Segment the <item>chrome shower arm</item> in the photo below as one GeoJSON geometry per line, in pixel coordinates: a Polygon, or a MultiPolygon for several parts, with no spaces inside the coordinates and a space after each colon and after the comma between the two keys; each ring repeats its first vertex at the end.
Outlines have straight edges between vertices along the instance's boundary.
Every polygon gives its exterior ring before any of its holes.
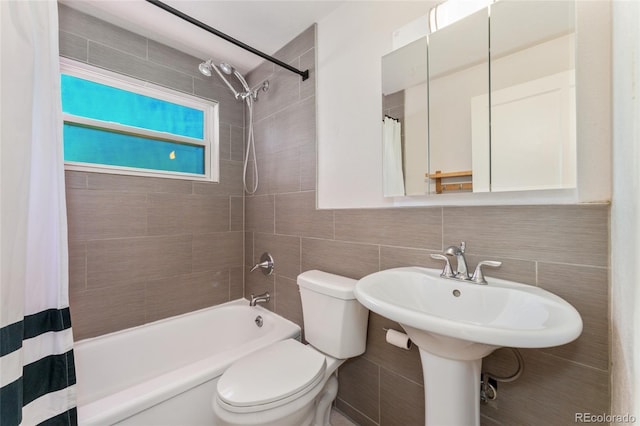
{"type": "Polygon", "coordinates": [[[214,69],[217,74],[224,82],[233,93],[236,99],[239,99],[241,95],[235,89],[226,78],[223,74],[218,68],[218,66],[212,63],[211,66],[214,69]]]}

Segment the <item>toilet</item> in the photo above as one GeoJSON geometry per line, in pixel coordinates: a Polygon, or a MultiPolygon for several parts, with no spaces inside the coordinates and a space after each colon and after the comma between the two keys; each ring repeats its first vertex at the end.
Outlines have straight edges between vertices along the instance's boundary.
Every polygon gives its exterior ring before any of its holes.
{"type": "Polygon", "coordinates": [[[338,391],[337,368],[349,358],[360,355],[365,351],[368,316],[368,310],[355,299],[354,290],[356,280],[312,269],[301,274],[297,278],[301,297],[306,345],[294,339],[284,340],[252,353],[231,365],[219,379],[216,394],[213,398],[213,408],[216,425],[306,426],[329,426],[330,407],[338,391]]]}

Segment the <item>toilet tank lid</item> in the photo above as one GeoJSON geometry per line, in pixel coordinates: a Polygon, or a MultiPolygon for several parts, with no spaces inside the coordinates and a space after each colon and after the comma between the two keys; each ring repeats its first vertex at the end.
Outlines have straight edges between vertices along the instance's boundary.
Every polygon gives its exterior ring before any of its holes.
{"type": "Polygon", "coordinates": [[[297,282],[299,286],[318,293],[345,300],[350,300],[355,299],[354,290],[357,280],[317,270],[310,270],[302,273],[297,277],[297,282]]]}

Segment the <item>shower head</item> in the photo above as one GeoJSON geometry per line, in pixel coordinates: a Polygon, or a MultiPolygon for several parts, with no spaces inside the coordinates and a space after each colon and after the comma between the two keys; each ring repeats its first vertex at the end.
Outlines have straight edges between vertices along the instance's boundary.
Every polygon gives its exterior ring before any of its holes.
{"type": "Polygon", "coordinates": [[[242,75],[238,71],[234,69],[233,72],[233,73],[240,82],[247,93],[249,93],[252,91],[251,90],[248,85],[248,84],[242,75]]]}
{"type": "MultiPolygon", "coordinates": [[[[233,93],[236,99],[240,99],[244,100],[248,98],[253,98],[253,100],[257,99],[257,89],[250,89],[246,80],[233,66],[227,63],[221,63],[218,65],[213,64],[212,58],[200,63],[198,68],[203,75],[207,76],[211,76],[213,71],[218,75],[233,93]],[[230,83],[224,75],[234,75],[243,87],[245,91],[240,94],[230,83]]],[[[261,87],[262,90],[266,91],[268,87],[263,84],[261,87]]]]}
{"type": "Polygon", "coordinates": [[[227,63],[220,63],[219,67],[224,73],[228,75],[232,75],[235,71],[235,68],[229,64],[227,63]]]}
{"type": "Polygon", "coordinates": [[[224,74],[218,69],[220,68],[227,74],[231,74],[231,72],[237,72],[231,66],[225,63],[219,65],[221,66],[219,67],[214,64],[212,59],[209,59],[201,63],[200,63],[198,67],[200,72],[204,75],[209,77],[212,76],[212,71],[216,71],[215,72],[233,93],[236,99],[240,98],[241,94],[234,88],[226,78],[224,74]]]}
{"type": "Polygon", "coordinates": [[[212,74],[212,60],[210,59],[206,61],[201,63],[198,67],[200,72],[204,75],[210,77],[212,74]]]}
{"type": "Polygon", "coordinates": [[[242,74],[237,71],[233,66],[228,63],[221,63],[217,66],[222,72],[228,75],[235,75],[238,80],[239,80],[246,92],[250,92],[250,89],[246,81],[242,75],[242,74]]]}
{"type": "MultiPolygon", "coordinates": [[[[251,91],[247,83],[242,74],[237,71],[233,66],[228,63],[221,63],[217,66],[222,72],[228,75],[234,75],[240,82],[244,89],[247,93],[251,91]]],[[[246,93],[245,96],[246,98],[246,93]]]]}

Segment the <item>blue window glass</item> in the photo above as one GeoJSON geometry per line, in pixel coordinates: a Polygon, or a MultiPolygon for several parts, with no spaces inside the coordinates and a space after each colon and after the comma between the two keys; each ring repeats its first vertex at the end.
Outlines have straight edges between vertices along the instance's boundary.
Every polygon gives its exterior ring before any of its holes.
{"type": "Polygon", "coordinates": [[[79,116],[151,130],[200,139],[204,139],[204,115],[203,111],[98,83],[68,75],[62,73],[61,78],[62,94],[62,106],[63,112],[79,116]]]}
{"type": "Polygon", "coordinates": [[[64,128],[64,161],[99,164],[188,173],[205,174],[204,151],[203,146],[185,144],[151,139],[65,123],[64,128]]]}

